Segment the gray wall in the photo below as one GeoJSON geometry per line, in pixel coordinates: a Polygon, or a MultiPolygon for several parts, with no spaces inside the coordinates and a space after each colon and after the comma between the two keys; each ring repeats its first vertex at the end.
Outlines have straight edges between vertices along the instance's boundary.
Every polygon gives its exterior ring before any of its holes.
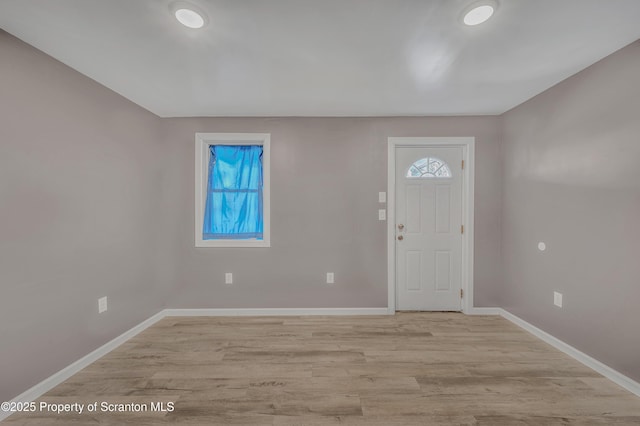
{"type": "Polygon", "coordinates": [[[386,191],[387,167],[387,137],[392,136],[476,136],[475,282],[476,306],[496,306],[500,287],[500,130],[498,117],[436,117],[430,118],[205,118],[163,120],[164,152],[167,157],[164,191],[164,228],[173,230],[167,244],[173,247],[174,270],[179,278],[171,302],[172,307],[262,308],[349,307],[387,307],[386,222],[377,220],[377,209],[387,207],[378,203],[378,191],[386,191]],[[194,132],[271,132],[272,156],[272,247],[268,249],[194,248],[194,132]],[[224,285],[224,272],[234,272],[234,285],[224,285]],[[326,285],[326,272],[335,272],[336,285],[326,285]]]}
{"type": "Polygon", "coordinates": [[[0,400],[10,399],[160,310],[166,297],[161,281],[155,277],[157,220],[156,216],[160,198],[158,154],[159,118],[0,30],[0,32],[0,204],[0,400]],[[97,298],[109,296],[109,310],[100,316],[97,312],[97,298]]]}
{"type": "Polygon", "coordinates": [[[640,381],[640,310],[637,305],[640,300],[640,87],[640,40],[561,83],[504,115],[503,241],[504,291],[502,307],[634,379],[640,381]],[[553,306],[553,290],[564,293],[564,307],[560,309],[553,306]],[[544,253],[537,250],[538,241],[546,241],[547,249],[544,253]]]}

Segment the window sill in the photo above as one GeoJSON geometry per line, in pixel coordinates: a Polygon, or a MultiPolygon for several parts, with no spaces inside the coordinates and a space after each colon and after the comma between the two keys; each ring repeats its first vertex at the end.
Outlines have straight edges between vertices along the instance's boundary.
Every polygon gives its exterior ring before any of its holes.
{"type": "Polygon", "coordinates": [[[266,248],[270,247],[270,242],[266,240],[203,240],[199,240],[195,242],[195,247],[200,248],[266,248]]]}

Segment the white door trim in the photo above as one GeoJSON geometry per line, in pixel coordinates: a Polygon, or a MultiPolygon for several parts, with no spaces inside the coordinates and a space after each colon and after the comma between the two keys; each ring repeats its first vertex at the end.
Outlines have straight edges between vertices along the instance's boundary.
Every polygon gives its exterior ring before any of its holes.
{"type": "Polygon", "coordinates": [[[388,304],[389,313],[394,313],[396,309],[396,261],[395,238],[395,204],[396,148],[404,146],[445,147],[458,146],[463,148],[463,159],[465,163],[462,186],[464,232],[462,238],[462,287],[464,294],[462,301],[462,312],[470,313],[473,309],[474,227],[474,187],[475,137],[388,137],[387,220],[388,304]]]}

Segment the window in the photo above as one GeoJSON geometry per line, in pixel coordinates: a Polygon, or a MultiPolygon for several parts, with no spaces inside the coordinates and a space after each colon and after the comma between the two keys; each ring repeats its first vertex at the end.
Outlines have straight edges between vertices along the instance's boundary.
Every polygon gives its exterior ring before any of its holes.
{"type": "Polygon", "coordinates": [[[448,165],[443,161],[434,157],[428,157],[416,161],[411,165],[406,174],[406,178],[448,178],[452,177],[451,171],[448,165]]]}
{"type": "Polygon", "coordinates": [[[196,133],[196,168],[195,243],[196,247],[270,247],[270,134],[204,133],[196,133]]]}

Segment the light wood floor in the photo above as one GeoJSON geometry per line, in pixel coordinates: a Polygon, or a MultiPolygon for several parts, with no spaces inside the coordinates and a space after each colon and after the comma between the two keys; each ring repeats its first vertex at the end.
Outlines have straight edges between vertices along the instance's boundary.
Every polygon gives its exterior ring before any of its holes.
{"type": "Polygon", "coordinates": [[[175,402],[174,412],[53,414],[16,414],[6,419],[7,425],[124,425],[186,424],[191,425],[342,425],[390,426],[395,425],[640,425],[640,399],[500,317],[488,316],[478,317],[452,313],[403,313],[393,316],[345,317],[216,317],[166,318],[44,395],[39,401],[56,403],[97,402],[128,403],[175,402]]]}

